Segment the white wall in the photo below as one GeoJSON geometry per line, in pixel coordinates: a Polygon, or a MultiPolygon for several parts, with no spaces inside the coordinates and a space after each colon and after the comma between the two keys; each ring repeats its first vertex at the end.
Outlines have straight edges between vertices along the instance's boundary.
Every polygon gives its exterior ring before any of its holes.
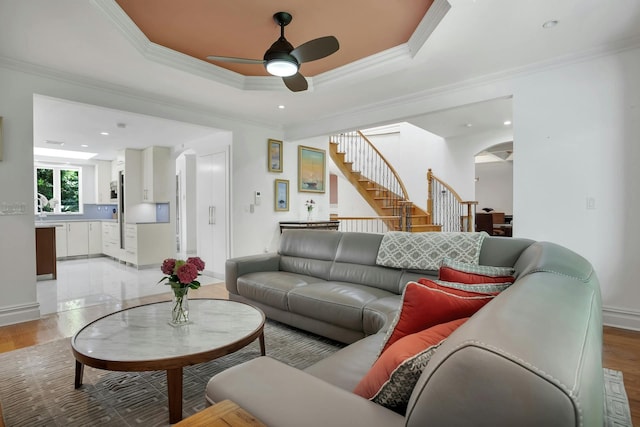
{"type": "Polygon", "coordinates": [[[32,93],[24,90],[23,84],[19,83],[15,72],[0,68],[0,116],[3,116],[3,155],[0,164],[0,203],[24,203],[27,207],[25,215],[8,215],[0,216],[0,268],[3,278],[0,282],[0,325],[38,318],[39,310],[36,298],[35,239],[33,208],[34,189],[33,158],[32,93]]]}
{"type": "Polygon", "coordinates": [[[325,167],[325,193],[298,192],[298,146],[302,145],[325,150],[327,162],[329,164],[328,137],[323,136],[293,141],[283,141],[283,173],[267,172],[267,138],[283,140],[281,135],[276,134],[254,133],[249,130],[243,140],[234,137],[233,151],[236,171],[233,184],[234,206],[234,216],[241,219],[242,225],[239,229],[237,220],[234,225],[234,257],[264,252],[276,251],[279,245],[280,231],[278,223],[282,221],[307,220],[305,201],[312,198],[316,204],[312,219],[321,220],[329,219],[329,167],[325,167]],[[290,202],[289,211],[274,211],[275,179],[289,180],[289,188],[290,202]],[[254,202],[254,191],[261,191],[261,205],[254,205],[252,214],[251,207],[254,202]]]}
{"type": "Polygon", "coordinates": [[[475,175],[478,180],[475,184],[475,200],[478,201],[477,212],[484,208],[492,208],[497,212],[503,212],[507,214],[513,214],[513,163],[506,161],[499,161],[495,162],[481,163],[475,165],[475,175]]]}
{"type": "Polygon", "coordinates": [[[541,240],[549,240],[571,248],[591,260],[601,281],[606,322],[640,329],[640,287],[636,284],[640,273],[640,224],[637,220],[640,203],[638,188],[640,176],[640,50],[636,49],[528,76],[514,81],[514,214],[517,234],[541,240]],[[589,196],[595,198],[595,210],[587,209],[586,200],[589,196]]]}
{"type": "Polygon", "coordinates": [[[196,190],[196,182],[197,174],[195,154],[180,154],[176,160],[176,173],[179,177],[181,189],[180,200],[180,215],[181,219],[180,228],[180,256],[187,257],[196,255],[197,249],[197,225],[196,211],[197,207],[196,190]]]}

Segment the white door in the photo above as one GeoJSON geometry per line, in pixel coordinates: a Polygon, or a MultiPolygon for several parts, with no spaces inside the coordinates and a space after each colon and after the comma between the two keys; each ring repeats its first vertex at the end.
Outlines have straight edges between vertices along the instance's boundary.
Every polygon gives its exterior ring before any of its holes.
{"type": "Polygon", "coordinates": [[[219,278],[224,277],[224,267],[227,256],[227,184],[226,152],[220,152],[198,157],[197,164],[198,176],[197,180],[198,208],[197,220],[198,226],[197,242],[198,254],[205,262],[206,266],[205,271],[219,278]]]}

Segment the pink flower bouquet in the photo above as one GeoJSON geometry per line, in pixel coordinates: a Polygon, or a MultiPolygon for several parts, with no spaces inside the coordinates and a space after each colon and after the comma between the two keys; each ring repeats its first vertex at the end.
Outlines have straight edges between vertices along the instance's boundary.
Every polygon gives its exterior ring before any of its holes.
{"type": "Polygon", "coordinates": [[[174,288],[187,288],[196,289],[200,287],[200,282],[196,280],[205,267],[205,263],[198,257],[189,257],[186,261],[173,259],[174,258],[165,259],[161,267],[161,270],[166,276],[161,279],[158,283],[165,281],[174,288]]]}

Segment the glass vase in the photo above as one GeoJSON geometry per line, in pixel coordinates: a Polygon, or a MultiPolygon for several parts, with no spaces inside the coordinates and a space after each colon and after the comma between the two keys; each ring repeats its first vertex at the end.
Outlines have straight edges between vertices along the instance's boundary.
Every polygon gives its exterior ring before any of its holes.
{"type": "Polygon", "coordinates": [[[173,296],[171,306],[171,319],[169,323],[173,326],[177,326],[184,325],[189,323],[189,312],[188,293],[189,287],[174,286],[172,285],[173,296]]]}

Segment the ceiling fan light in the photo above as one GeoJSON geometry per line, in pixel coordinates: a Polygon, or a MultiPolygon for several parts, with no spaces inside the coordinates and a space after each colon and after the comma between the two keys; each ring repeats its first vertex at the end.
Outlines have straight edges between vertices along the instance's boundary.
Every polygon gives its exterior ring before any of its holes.
{"type": "Polygon", "coordinates": [[[284,77],[295,75],[298,71],[298,64],[294,62],[289,61],[282,59],[275,59],[267,62],[265,66],[266,66],[266,71],[275,76],[284,77]]]}

